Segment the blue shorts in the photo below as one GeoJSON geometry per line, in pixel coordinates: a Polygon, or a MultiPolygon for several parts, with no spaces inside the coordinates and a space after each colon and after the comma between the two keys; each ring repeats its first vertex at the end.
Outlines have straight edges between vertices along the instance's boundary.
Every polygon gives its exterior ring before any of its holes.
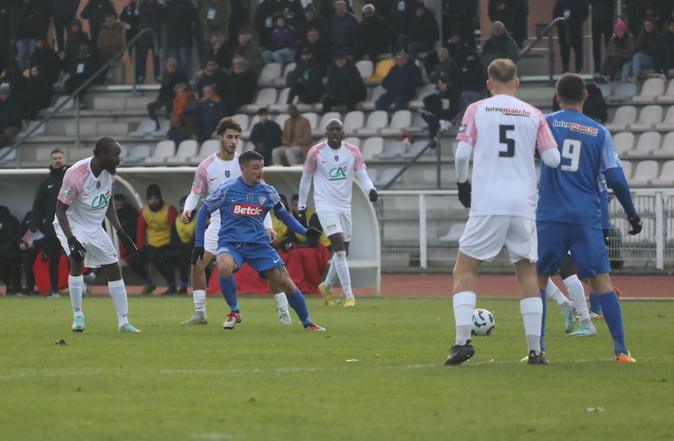
{"type": "Polygon", "coordinates": [[[583,225],[541,221],[537,223],[538,245],[538,255],[537,270],[538,274],[552,275],[556,274],[569,251],[577,269],[577,274],[580,279],[610,272],[610,266],[607,248],[604,242],[602,231],[599,227],[591,228],[583,225]]]}
{"type": "Polygon", "coordinates": [[[238,271],[245,262],[259,273],[272,269],[284,266],[284,262],[280,257],[276,250],[269,244],[241,243],[226,242],[219,244],[217,255],[220,256],[224,254],[230,255],[234,259],[238,271]]]}

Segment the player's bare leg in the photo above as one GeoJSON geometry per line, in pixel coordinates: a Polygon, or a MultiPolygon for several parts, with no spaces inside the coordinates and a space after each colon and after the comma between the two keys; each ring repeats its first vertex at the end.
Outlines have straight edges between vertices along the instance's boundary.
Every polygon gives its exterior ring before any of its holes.
{"type": "Polygon", "coordinates": [[[522,299],[520,303],[520,309],[524,325],[525,333],[529,352],[528,359],[528,364],[547,364],[547,361],[542,353],[541,342],[542,324],[544,312],[544,303],[546,299],[545,289],[539,290],[539,283],[534,261],[533,263],[527,259],[521,259],[514,264],[516,272],[517,279],[522,291],[522,299]]]}
{"type": "Polygon", "coordinates": [[[324,299],[324,303],[329,306],[334,304],[333,296],[331,289],[338,280],[344,292],[345,298],[344,307],[353,307],[356,303],[352,290],[350,276],[347,259],[348,251],[348,242],[345,241],[342,233],[337,233],[328,237],[331,243],[333,250],[333,256],[331,260],[329,270],[325,280],[319,287],[320,292],[324,299]]]}
{"type": "Polygon", "coordinates": [[[194,325],[207,324],[206,307],[206,288],[207,284],[206,275],[206,269],[214,258],[212,254],[205,250],[203,257],[197,260],[197,261],[192,267],[193,302],[195,311],[191,318],[182,322],[185,325],[194,325]]]}
{"type": "Polygon", "coordinates": [[[632,363],[637,362],[630,354],[625,344],[623,321],[621,306],[612,285],[610,277],[608,273],[602,273],[588,278],[594,293],[600,293],[598,298],[604,315],[604,319],[608,327],[614,342],[614,353],[618,362],[623,363],[632,363]]]}
{"type": "Polygon", "coordinates": [[[325,331],[325,329],[311,321],[305,299],[302,293],[292,280],[284,267],[278,267],[264,272],[264,276],[269,280],[270,284],[281,289],[285,293],[290,305],[295,311],[304,328],[310,331],[325,331]]]}
{"type": "Polygon", "coordinates": [[[468,360],[473,356],[475,352],[470,340],[473,318],[473,312],[476,304],[475,281],[478,272],[482,262],[469,256],[459,251],[453,271],[453,306],[456,330],[455,345],[450,349],[450,353],[445,363],[447,365],[456,365],[468,360]]]}

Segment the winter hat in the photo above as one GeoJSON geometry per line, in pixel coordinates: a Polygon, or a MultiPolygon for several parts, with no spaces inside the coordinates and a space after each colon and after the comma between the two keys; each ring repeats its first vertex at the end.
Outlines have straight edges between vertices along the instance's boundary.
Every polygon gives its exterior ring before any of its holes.
{"type": "Polygon", "coordinates": [[[147,187],[146,194],[146,199],[148,199],[152,196],[156,196],[160,199],[162,199],[161,191],[159,186],[156,184],[151,184],[147,187]]]}
{"type": "Polygon", "coordinates": [[[614,24],[613,28],[613,32],[616,33],[620,31],[627,33],[628,31],[627,25],[622,21],[618,21],[614,24]]]}

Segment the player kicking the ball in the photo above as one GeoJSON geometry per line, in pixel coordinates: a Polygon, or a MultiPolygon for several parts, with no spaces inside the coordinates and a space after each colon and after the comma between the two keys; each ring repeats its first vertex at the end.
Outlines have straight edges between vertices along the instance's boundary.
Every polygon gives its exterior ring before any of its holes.
{"type": "Polygon", "coordinates": [[[314,197],[316,212],[324,232],[330,241],[333,249],[333,255],[325,281],[318,286],[326,306],[334,305],[334,299],[331,290],[338,279],[346,297],[344,307],[352,307],[356,304],[351,285],[347,256],[352,227],[351,216],[352,189],[354,174],[362,188],[368,195],[371,202],[375,202],[378,197],[377,192],[366,171],[365,161],[358,147],[343,142],[345,134],[342,122],[334,118],[326,124],[326,134],[327,140],[312,147],[308,152],[299,188],[299,210],[306,226],[306,204],[313,177],[314,188],[314,197]]]}
{"type": "MultiPolygon", "coordinates": [[[[216,129],[217,138],[220,143],[219,151],[209,156],[200,163],[196,171],[191,191],[186,201],[182,215],[183,223],[189,223],[190,218],[200,199],[212,193],[223,184],[239,177],[241,173],[236,150],[241,131],[240,125],[231,118],[224,118],[219,123],[216,129]]],[[[195,311],[192,317],[182,323],[186,325],[194,325],[207,324],[206,307],[206,269],[217,253],[218,241],[218,231],[220,227],[219,212],[215,211],[211,217],[211,221],[205,233],[205,240],[204,244],[205,252],[202,258],[193,263],[192,270],[193,300],[195,311]]],[[[277,292],[274,296],[277,306],[280,322],[287,325],[291,324],[291,318],[286,297],[283,292],[277,292]]],[[[225,289],[222,285],[227,285],[229,290],[237,288],[234,278],[221,279],[221,289],[224,294],[225,289]]],[[[269,234],[275,234],[272,227],[271,219],[268,215],[265,219],[265,225],[269,234]]]]}
{"type": "MultiPolygon", "coordinates": [[[[584,81],[577,75],[567,74],[557,82],[556,96],[562,110],[546,117],[561,150],[562,165],[556,170],[543,166],[541,170],[540,195],[537,212],[539,251],[540,259],[537,264],[541,296],[545,299],[545,290],[549,276],[554,275],[570,251],[580,279],[588,278],[594,293],[599,294],[599,302],[614,343],[614,352],[619,363],[632,363],[636,361],[630,354],[625,344],[621,306],[611,283],[609,258],[602,231],[599,188],[598,183],[601,172],[621,204],[626,210],[634,231],[640,228],[640,220],[634,208],[626,181],[620,168],[610,135],[607,129],[582,113],[583,104],[587,98],[584,81]]],[[[544,310],[541,344],[544,348],[545,309],[544,310]]]]}
{"type": "Polygon", "coordinates": [[[82,308],[82,296],[85,285],[82,274],[83,266],[91,268],[100,268],[108,276],[108,289],[117,313],[119,332],[140,333],[128,320],[127,295],[116,253],[112,243],[102,227],[103,220],[107,217],[116,231],[119,239],[130,249],[136,249],[134,242],[122,228],[112,201],[112,187],[115,180],[114,174],[120,162],[120,145],[112,138],[104,137],[97,142],[94,149],[94,156],[80,160],[67,170],[58,196],[55,219],[53,223],[58,239],[69,258],[70,272],[68,283],[70,296],[74,317],[72,327],[73,332],[83,332],[85,328],[85,320],[82,308]]]}
{"type": "MultiPolygon", "coordinates": [[[[241,176],[222,185],[204,201],[197,218],[194,249],[192,259],[193,263],[204,256],[204,238],[208,216],[217,211],[220,218],[220,226],[218,234],[217,265],[221,280],[230,278],[245,262],[267,279],[272,290],[285,292],[290,305],[295,311],[304,328],[311,331],[322,331],[326,330],[311,321],[304,297],[301,292],[291,280],[279,255],[269,242],[269,236],[262,221],[270,210],[293,231],[302,235],[319,236],[321,232],[312,228],[307,230],[287,212],[274,188],[262,182],[263,176],[263,156],[256,152],[248,150],[239,157],[241,176]]],[[[228,284],[221,284],[225,298],[231,310],[223,327],[229,330],[233,329],[241,320],[235,288],[228,284]]]]}
{"type": "Polygon", "coordinates": [[[543,307],[538,288],[535,264],[537,257],[535,210],[537,195],[534,153],[537,148],[543,161],[551,167],[559,166],[560,158],[557,146],[543,115],[539,110],[514,97],[519,85],[516,65],[509,59],[497,59],[489,64],[487,85],[493,97],[471,104],[467,109],[457,136],[459,143],[455,157],[460,202],[470,209],[469,219],[459,242],[459,250],[454,272],[453,305],[456,328],[456,339],[445,364],[458,365],[470,359],[475,352],[470,339],[474,309],[476,305],[475,278],[483,261],[491,260],[506,246],[515,268],[523,296],[520,305],[529,352],[528,364],[546,364],[541,352],[540,339],[543,307]],[[472,189],[468,180],[470,155],[473,154],[472,189]]]}

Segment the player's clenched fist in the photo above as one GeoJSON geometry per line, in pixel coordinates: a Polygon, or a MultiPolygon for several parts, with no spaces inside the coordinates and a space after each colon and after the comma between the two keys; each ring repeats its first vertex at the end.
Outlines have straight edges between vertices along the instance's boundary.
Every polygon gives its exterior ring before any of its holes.
{"type": "Polygon", "coordinates": [[[628,221],[630,222],[632,228],[629,232],[630,235],[635,235],[639,234],[642,230],[643,226],[643,222],[638,214],[633,216],[628,217],[628,221]]]}
{"type": "Polygon", "coordinates": [[[377,189],[371,189],[369,193],[369,200],[372,202],[376,202],[378,199],[378,194],[376,190],[377,189]]]}
{"type": "Polygon", "coordinates": [[[68,240],[70,255],[75,261],[79,262],[83,262],[86,252],[85,247],[79,242],[75,236],[71,236],[68,240]]]}
{"type": "Polygon", "coordinates": [[[192,216],[192,212],[187,210],[185,210],[181,215],[181,221],[185,224],[189,224],[190,221],[192,216]]]}

